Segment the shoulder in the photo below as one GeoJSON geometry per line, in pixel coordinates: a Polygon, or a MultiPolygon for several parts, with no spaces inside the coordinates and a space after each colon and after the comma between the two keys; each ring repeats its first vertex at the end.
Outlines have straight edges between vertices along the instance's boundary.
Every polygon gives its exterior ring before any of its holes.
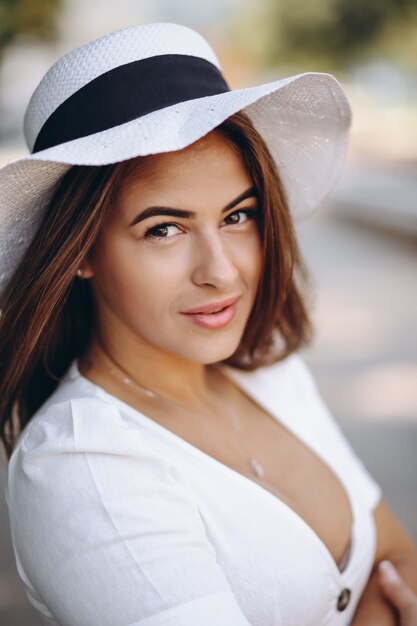
{"type": "Polygon", "coordinates": [[[307,388],[315,388],[315,382],[309,367],[303,357],[298,353],[293,353],[284,359],[272,364],[259,369],[259,372],[267,379],[276,380],[281,380],[304,386],[307,388]]]}
{"type": "Polygon", "coordinates": [[[31,541],[36,541],[36,533],[45,527],[51,533],[51,527],[66,525],[66,520],[84,516],[91,521],[100,523],[114,507],[122,516],[143,510],[141,504],[154,500],[150,516],[158,515],[158,511],[167,509],[166,500],[181,513],[195,509],[187,480],[169,457],[139,428],[125,422],[117,406],[97,398],[76,398],[52,405],[36,414],[14,451],[9,463],[5,495],[15,542],[23,542],[28,550],[31,541]]]}
{"type": "Polygon", "coordinates": [[[9,465],[9,513],[13,544],[21,575],[30,596],[38,602],[38,595],[57,619],[64,624],[127,624],[147,616],[163,612],[157,623],[163,623],[166,607],[178,605],[178,622],[185,623],[188,607],[187,602],[223,590],[230,591],[227,581],[217,563],[214,549],[207,539],[197,503],[186,479],[171,460],[133,424],[125,422],[117,407],[98,398],[79,398],[51,404],[33,418],[13,455],[9,465]],[[177,571],[186,571],[190,574],[178,585],[177,571]]]}
{"type": "Polygon", "coordinates": [[[313,377],[308,366],[302,357],[297,353],[293,353],[284,359],[271,364],[260,367],[254,370],[249,371],[239,370],[235,368],[227,367],[225,368],[228,374],[238,383],[255,391],[267,393],[272,391],[275,396],[278,391],[280,395],[285,394],[288,398],[293,394],[299,395],[300,391],[306,394],[317,393],[317,388],[313,377]]]}
{"type": "Polygon", "coordinates": [[[19,454],[30,454],[34,453],[41,455],[50,452],[68,452],[77,449],[79,445],[88,446],[92,439],[104,447],[112,442],[107,435],[110,430],[113,434],[122,430],[122,418],[117,407],[99,398],[91,397],[77,397],[55,402],[46,402],[33,416],[22,432],[12,455],[12,459],[19,454]]]}
{"type": "Polygon", "coordinates": [[[6,496],[12,506],[18,501],[35,504],[43,493],[60,499],[74,495],[93,480],[95,484],[106,475],[108,490],[113,484],[117,488],[116,476],[128,480],[134,470],[144,477],[152,475],[152,480],[170,479],[170,462],[140,428],[136,428],[124,420],[117,406],[102,399],[93,397],[71,399],[51,404],[36,413],[23,432],[14,450],[9,463],[6,496]]]}

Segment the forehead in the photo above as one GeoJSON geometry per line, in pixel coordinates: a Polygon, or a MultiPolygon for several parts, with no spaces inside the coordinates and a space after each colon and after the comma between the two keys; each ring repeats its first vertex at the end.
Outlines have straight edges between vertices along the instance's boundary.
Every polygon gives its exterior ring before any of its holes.
{"type": "Polygon", "coordinates": [[[133,200],[136,204],[138,197],[144,203],[157,198],[159,202],[192,199],[203,195],[207,201],[207,193],[215,203],[217,199],[224,203],[240,193],[253,183],[237,147],[231,145],[220,132],[212,132],[183,150],[155,155],[138,159],[121,187],[119,198],[124,205],[133,200]]]}

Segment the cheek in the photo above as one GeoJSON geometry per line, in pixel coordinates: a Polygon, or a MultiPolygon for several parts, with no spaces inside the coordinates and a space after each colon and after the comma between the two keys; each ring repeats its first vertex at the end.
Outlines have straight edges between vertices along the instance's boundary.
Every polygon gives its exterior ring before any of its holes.
{"type": "Polygon", "coordinates": [[[153,319],[169,308],[172,298],[178,290],[178,284],[182,283],[178,263],[165,263],[162,255],[155,254],[153,250],[145,250],[139,241],[115,242],[107,239],[100,247],[100,254],[94,259],[94,273],[97,286],[113,309],[128,317],[149,316],[153,319]]]}
{"type": "Polygon", "coordinates": [[[259,282],[262,269],[262,259],[263,255],[262,248],[261,237],[257,229],[255,230],[248,239],[246,247],[242,247],[240,254],[242,266],[246,280],[255,291],[259,282]]]}
{"type": "Polygon", "coordinates": [[[134,256],[130,250],[109,238],[103,239],[99,242],[99,252],[95,254],[93,261],[94,278],[101,291],[105,293],[109,296],[118,297],[128,291],[131,285],[132,278],[136,275],[136,261],[134,256]]]}

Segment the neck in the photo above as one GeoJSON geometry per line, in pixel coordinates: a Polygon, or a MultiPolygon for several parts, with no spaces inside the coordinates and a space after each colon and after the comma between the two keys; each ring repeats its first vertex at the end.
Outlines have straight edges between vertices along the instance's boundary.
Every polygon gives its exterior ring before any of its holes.
{"type": "Polygon", "coordinates": [[[177,355],[165,352],[145,342],[139,338],[127,338],[111,336],[96,332],[93,336],[86,353],[86,357],[92,366],[108,369],[109,365],[117,365],[136,383],[167,399],[171,400],[181,405],[195,408],[208,405],[212,391],[210,383],[210,367],[184,359],[177,355]]]}

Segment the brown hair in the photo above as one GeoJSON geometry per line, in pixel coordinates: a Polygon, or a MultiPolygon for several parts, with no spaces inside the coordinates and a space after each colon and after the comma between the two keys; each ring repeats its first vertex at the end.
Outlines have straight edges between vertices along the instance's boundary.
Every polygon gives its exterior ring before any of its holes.
{"type": "MultiPolygon", "coordinates": [[[[94,322],[94,304],[88,280],[77,280],[76,271],[92,246],[111,211],[122,183],[137,170],[140,160],[153,157],[140,157],[120,163],[102,166],[72,166],[57,185],[41,225],[7,287],[3,297],[4,304],[0,320],[0,435],[9,459],[17,437],[36,411],[49,397],[74,358],[80,356],[87,347],[94,322]]],[[[244,113],[236,113],[217,128],[242,157],[258,191],[262,216],[259,225],[263,247],[263,271],[254,306],[238,349],[225,363],[243,369],[252,369],[284,358],[308,342],[311,336],[311,326],[297,282],[306,279],[306,273],[298,249],[288,206],[275,164],[263,140],[244,113]]]]}

